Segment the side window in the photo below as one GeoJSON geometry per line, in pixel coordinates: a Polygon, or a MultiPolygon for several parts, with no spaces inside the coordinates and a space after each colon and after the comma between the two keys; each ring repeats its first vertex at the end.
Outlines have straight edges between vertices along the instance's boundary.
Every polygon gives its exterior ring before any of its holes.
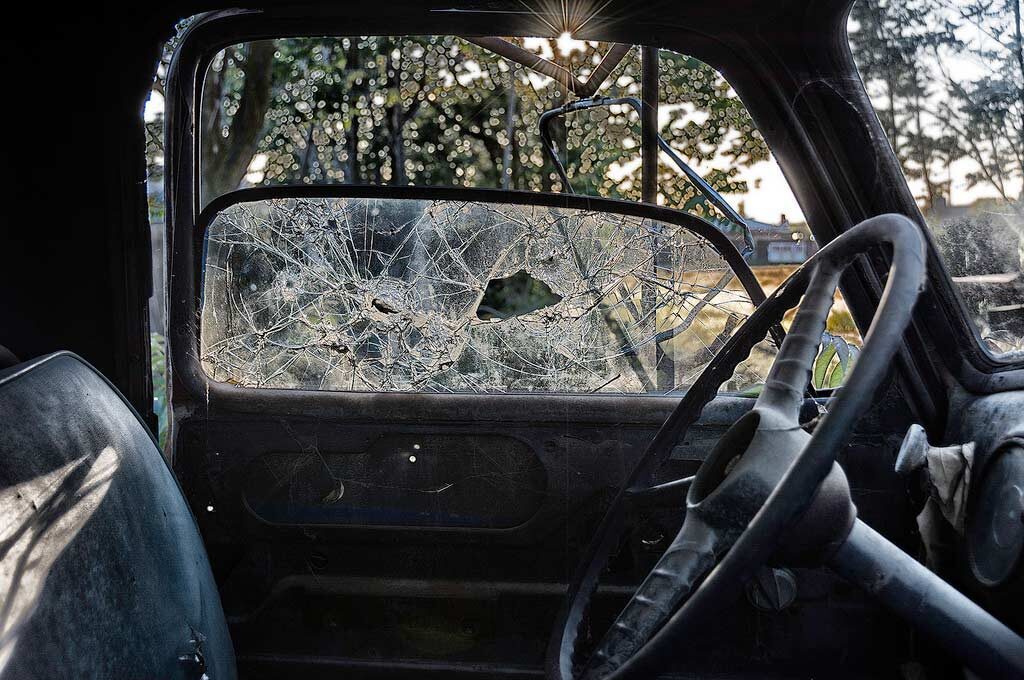
{"type": "MultiPolygon", "coordinates": [[[[574,193],[640,201],[641,132],[638,112],[625,101],[642,97],[641,47],[570,39],[520,38],[469,40],[453,36],[361,37],[269,39],[239,44],[218,52],[207,68],[199,117],[201,194],[203,205],[225,193],[246,186],[354,184],[472,187],[574,193]],[[601,82],[588,99],[563,80],[526,67],[483,46],[497,41],[564,71],[566,79],[601,82]],[[561,107],[592,101],[593,105],[556,115],[561,107]],[[550,133],[551,155],[542,134],[550,133]]],[[[676,157],[696,170],[745,217],[802,236],[808,234],[798,204],[744,106],[719,72],[699,60],[666,50],[658,50],[658,130],[676,157]]],[[[703,216],[732,228],[665,151],[660,151],[658,203],[703,216]]]]}
{"type": "MultiPolygon", "coordinates": [[[[683,228],[602,213],[480,203],[419,202],[329,197],[283,198],[235,203],[215,214],[209,224],[201,339],[204,367],[212,378],[241,385],[364,391],[538,391],[666,393],[686,388],[751,310],[749,297],[718,252],[683,228]]],[[[207,68],[201,104],[199,188],[203,206],[237,188],[292,185],[413,185],[580,194],[635,201],[641,200],[641,48],[568,39],[522,38],[469,40],[453,36],[362,37],[263,39],[219,51],[207,68]],[[501,55],[507,47],[547,60],[556,68],[545,73],[501,55]],[[575,84],[596,81],[592,97],[581,100],[575,84]]],[[[665,143],[659,153],[656,202],[707,220],[736,244],[768,293],[818,248],[787,183],[742,103],[721,75],[700,60],[663,50],[658,53],[658,131],[665,143]]],[[[859,336],[839,298],[826,332],[816,387],[838,386],[855,355],[859,336]]],[[[725,387],[731,391],[757,389],[775,353],[765,341],[725,387]]]]}
{"type": "Polygon", "coordinates": [[[960,3],[902,3],[883,0],[858,0],[851,12],[849,30],[852,51],[871,99],[934,237],[936,243],[984,347],[997,358],[1024,359],[1024,205],[1021,201],[1021,184],[1024,173],[1024,76],[1019,59],[1024,50],[1019,2],[996,4],[972,1],[960,3]]]}
{"type": "MultiPolygon", "coordinates": [[[[677,225],[595,210],[454,200],[319,197],[267,199],[233,204],[214,215],[207,231],[200,357],[210,378],[241,386],[353,391],[642,393],[665,392],[690,383],[751,310],[750,299],[722,257],[706,240],[677,225]],[[672,262],[672,268],[655,267],[655,261],[672,262]]],[[[763,378],[752,364],[735,377],[744,385],[757,384],[763,378]]]]}

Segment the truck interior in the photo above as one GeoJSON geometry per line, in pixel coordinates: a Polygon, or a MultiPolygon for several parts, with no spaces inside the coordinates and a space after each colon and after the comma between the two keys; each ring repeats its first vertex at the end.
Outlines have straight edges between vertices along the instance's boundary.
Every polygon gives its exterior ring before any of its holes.
{"type": "Polygon", "coordinates": [[[1019,1],[967,11],[945,3],[832,0],[629,2],[614,0],[401,0],[382,6],[307,0],[231,5],[215,0],[175,0],[155,6],[30,7],[10,37],[2,76],[9,92],[0,277],[0,678],[467,678],[617,679],[634,678],[1024,678],[1024,191],[1024,64],[1019,1]],[[965,56],[936,64],[950,86],[900,80],[915,65],[865,57],[910,49],[888,30],[910,25],[921,59],[973,49],[965,27],[1016,16],[1005,69],[975,76],[965,56]],[[936,103],[946,91],[977,107],[936,103]]]}

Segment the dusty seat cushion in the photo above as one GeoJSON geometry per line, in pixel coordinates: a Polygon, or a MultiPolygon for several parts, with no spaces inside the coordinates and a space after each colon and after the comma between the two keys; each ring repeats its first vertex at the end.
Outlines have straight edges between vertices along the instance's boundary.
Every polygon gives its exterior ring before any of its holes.
{"type": "Polygon", "coordinates": [[[164,459],[136,413],[101,375],[74,354],[58,353],[0,371],[0,678],[199,678],[205,670],[211,680],[235,678],[235,667],[228,631],[206,554],[193,518],[164,459]]]}

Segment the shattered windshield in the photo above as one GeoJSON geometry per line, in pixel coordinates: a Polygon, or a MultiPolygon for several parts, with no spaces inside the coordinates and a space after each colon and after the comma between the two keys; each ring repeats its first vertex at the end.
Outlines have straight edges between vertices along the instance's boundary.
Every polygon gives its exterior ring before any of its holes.
{"type": "MultiPolygon", "coordinates": [[[[242,386],[363,391],[466,392],[668,392],[691,383],[753,308],[725,261],[708,242],[681,226],[591,210],[463,201],[345,198],[281,198],[233,204],[215,215],[207,233],[201,357],[206,372],[216,380],[242,386]]],[[[772,350],[764,345],[736,373],[731,388],[760,384],[772,350]]]]}
{"type": "Polygon", "coordinates": [[[993,355],[1013,359],[1024,358],[1024,205],[1021,199],[1024,176],[1024,43],[1019,2],[995,3],[979,0],[952,2],[945,0],[861,0],[854,5],[848,24],[851,48],[874,107],[934,237],[935,242],[984,347],[993,355]]]}

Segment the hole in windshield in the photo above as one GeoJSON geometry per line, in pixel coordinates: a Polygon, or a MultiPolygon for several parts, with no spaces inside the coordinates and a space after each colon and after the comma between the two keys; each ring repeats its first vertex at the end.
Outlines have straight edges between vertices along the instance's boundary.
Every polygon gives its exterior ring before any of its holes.
{"type": "Polygon", "coordinates": [[[561,296],[554,293],[546,283],[533,277],[525,271],[521,270],[514,275],[489,281],[481,301],[476,311],[476,317],[483,320],[494,319],[501,320],[530,313],[556,304],[562,300],[561,296]]]}

